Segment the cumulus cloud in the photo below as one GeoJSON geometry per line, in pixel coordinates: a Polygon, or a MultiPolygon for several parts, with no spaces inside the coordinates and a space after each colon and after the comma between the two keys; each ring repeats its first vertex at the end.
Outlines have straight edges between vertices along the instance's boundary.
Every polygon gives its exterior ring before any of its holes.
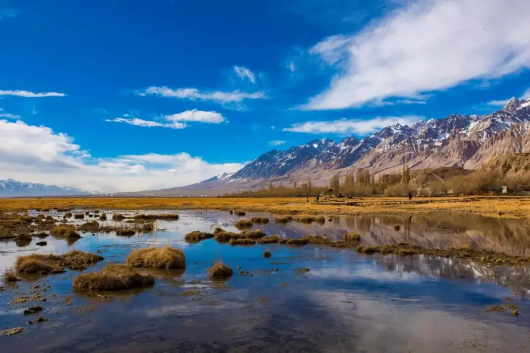
{"type": "Polygon", "coordinates": [[[173,89],[166,86],[162,87],[149,87],[144,91],[137,93],[142,96],[151,95],[156,95],[164,97],[183,99],[208,101],[212,101],[223,104],[232,103],[238,103],[244,100],[249,99],[253,100],[258,99],[266,99],[266,93],[261,91],[250,93],[237,90],[231,92],[217,91],[203,91],[193,88],[183,88],[173,89]]]}
{"type": "Polygon", "coordinates": [[[167,123],[137,118],[128,118],[129,114],[125,114],[123,118],[122,117],[111,119],[105,119],[106,122],[124,123],[137,126],[146,127],[159,127],[175,129],[182,129],[188,127],[184,122],[216,123],[220,123],[225,121],[225,118],[219,113],[212,111],[202,111],[194,109],[175,114],[163,116],[167,123]]]}
{"type": "Polygon", "coordinates": [[[400,117],[378,117],[368,120],[352,120],[344,119],[332,121],[311,121],[292,125],[291,127],[282,129],[285,131],[302,133],[325,134],[349,134],[364,135],[375,132],[385,127],[396,124],[407,125],[413,124],[424,119],[422,116],[402,116],[400,117]]]}
{"type": "Polygon", "coordinates": [[[22,90],[0,90],[0,96],[16,96],[28,98],[32,98],[53,97],[62,97],[67,96],[63,93],[51,92],[36,93],[28,91],[22,90]]]}
{"type": "Polygon", "coordinates": [[[446,89],[472,80],[497,78],[530,66],[530,24],[527,17],[530,12],[530,2],[517,0],[449,0],[445,1],[419,0],[412,2],[407,2],[405,6],[352,36],[338,35],[327,38],[310,49],[311,53],[318,55],[327,63],[336,66],[340,72],[333,78],[329,87],[322,93],[312,98],[304,108],[316,110],[348,108],[391,97],[413,97],[421,93],[446,89]]]}
{"type": "Polygon", "coordinates": [[[5,120],[0,121],[0,179],[14,178],[18,180],[63,185],[104,192],[135,191],[174,187],[192,184],[225,172],[231,173],[241,169],[244,165],[237,163],[216,164],[208,162],[199,157],[194,157],[184,152],[166,155],[160,154],[127,155],[110,158],[95,158],[76,144],[70,136],[62,133],[57,133],[48,127],[29,125],[21,121],[13,122],[5,120]]]}
{"type": "Polygon", "coordinates": [[[285,141],[281,140],[271,140],[273,141],[269,141],[269,145],[272,146],[277,146],[284,145],[285,143],[285,141]]]}
{"type": "Polygon", "coordinates": [[[250,82],[255,83],[255,77],[254,73],[247,68],[246,67],[234,66],[234,71],[239,78],[243,81],[243,80],[248,79],[250,82]]]}
{"type": "Polygon", "coordinates": [[[4,118],[13,119],[18,119],[21,117],[18,115],[5,112],[4,111],[1,107],[0,110],[0,117],[4,118]]]}

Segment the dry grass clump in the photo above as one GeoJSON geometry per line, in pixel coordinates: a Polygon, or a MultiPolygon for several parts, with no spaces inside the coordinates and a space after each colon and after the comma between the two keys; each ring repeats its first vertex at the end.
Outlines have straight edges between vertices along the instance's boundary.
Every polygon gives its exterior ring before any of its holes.
{"type": "Polygon", "coordinates": [[[305,236],[301,239],[306,240],[307,240],[309,244],[324,244],[328,243],[328,241],[327,236],[323,236],[317,235],[315,236],[305,236]]]}
{"type": "Polygon", "coordinates": [[[51,274],[64,272],[66,267],[72,270],[84,270],[90,266],[104,259],[104,258],[98,255],[87,253],[80,251],[75,250],[63,255],[52,255],[34,254],[18,257],[15,266],[17,273],[22,274],[51,274]]]}
{"type": "Polygon", "coordinates": [[[255,230],[244,230],[239,233],[245,237],[245,238],[254,239],[259,239],[265,237],[266,235],[264,232],[259,229],[255,230]]]}
{"type": "Polygon", "coordinates": [[[107,219],[107,215],[105,214],[103,214],[98,218],[102,221],[106,221],[107,219]]]}
{"type": "Polygon", "coordinates": [[[149,275],[142,275],[136,272],[133,268],[126,265],[114,264],[109,264],[103,268],[100,272],[95,272],[83,274],[75,278],[73,282],[73,288],[77,291],[113,291],[137,288],[145,287],[154,285],[155,280],[153,276],[149,275]]]}
{"type": "Polygon", "coordinates": [[[269,258],[273,255],[269,252],[271,251],[265,251],[263,254],[263,255],[265,258],[269,258]]]}
{"type": "Polygon", "coordinates": [[[127,258],[127,264],[133,267],[137,267],[161,269],[182,269],[186,268],[185,256],[182,250],[168,246],[161,248],[156,248],[152,247],[145,249],[138,249],[131,252],[127,258]]]}
{"type": "Polygon", "coordinates": [[[215,234],[198,231],[193,231],[185,235],[184,239],[186,242],[193,243],[197,243],[203,240],[213,238],[215,234]]]}
{"type": "Polygon", "coordinates": [[[151,214],[149,215],[141,214],[133,217],[136,220],[141,220],[139,219],[146,220],[154,220],[159,219],[172,220],[176,220],[180,219],[178,214],[151,214]]]}
{"type": "Polygon", "coordinates": [[[280,216],[282,217],[277,217],[273,220],[275,220],[275,223],[279,223],[284,224],[292,221],[295,219],[291,216],[280,216]]]}
{"type": "Polygon", "coordinates": [[[281,239],[279,243],[282,244],[284,244],[296,246],[300,246],[309,244],[309,241],[306,239],[294,239],[284,238],[286,239],[281,239]]]}
{"type": "Polygon", "coordinates": [[[73,216],[71,212],[67,212],[64,214],[64,218],[71,218],[73,216]]]}
{"type": "Polygon", "coordinates": [[[258,240],[257,241],[258,244],[264,244],[279,243],[281,239],[281,236],[277,235],[271,235],[273,236],[264,237],[258,240]]]}
{"type": "Polygon", "coordinates": [[[75,214],[74,217],[74,219],[84,219],[84,214],[75,214]]]}
{"type": "Polygon", "coordinates": [[[242,239],[231,239],[229,242],[229,244],[233,246],[236,245],[254,245],[256,244],[256,240],[244,238],[242,239]]]}
{"type": "Polygon", "coordinates": [[[67,268],[74,270],[81,271],[86,269],[89,265],[93,265],[104,259],[103,257],[98,255],[80,251],[76,250],[73,250],[68,253],[63,255],[58,256],[67,268]]]}
{"type": "Polygon", "coordinates": [[[344,242],[358,243],[361,239],[361,238],[360,234],[356,233],[348,233],[344,235],[344,242]]]}
{"type": "Polygon", "coordinates": [[[17,276],[17,274],[15,270],[11,268],[5,271],[3,277],[4,283],[12,283],[16,282],[20,280],[17,276]]]}
{"type": "Polygon", "coordinates": [[[154,224],[152,223],[144,223],[141,228],[142,232],[147,233],[152,232],[154,229],[154,224]]]}
{"type": "Polygon", "coordinates": [[[74,227],[69,225],[60,225],[62,226],[57,226],[51,229],[50,233],[55,236],[58,237],[68,239],[77,239],[82,237],[76,232],[74,227]]]}
{"type": "Polygon", "coordinates": [[[244,238],[244,235],[231,232],[227,232],[223,231],[224,232],[219,232],[213,236],[216,241],[223,242],[228,242],[232,239],[237,239],[244,238]]]}
{"type": "Polygon", "coordinates": [[[99,223],[96,221],[89,221],[77,227],[77,230],[85,232],[98,232],[100,227],[99,223]]]}
{"type": "Polygon", "coordinates": [[[255,217],[251,218],[251,220],[252,223],[261,224],[268,224],[270,222],[269,218],[265,217],[255,217]]]}
{"type": "Polygon", "coordinates": [[[233,270],[224,264],[220,261],[217,261],[209,270],[209,275],[210,279],[214,280],[221,279],[225,279],[230,278],[233,274],[233,270]]]}
{"type": "Polygon", "coordinates": [[[235,227],[239,229],[243,229],[250,228],[254,225],[253,224],[252,222],[248,220],[243,219],[241,220],[240,220],[235,223],[235,227]]]}
{"type": "Polygon", "coordinates": [[[244,216],[247,214],[243,211],[239,210],[235,210],[234,212],[233,210],[233,214],[235,214],[237,216],[244,216]]]}
{"type": "Polygon", "coordinates": [[[222,228],[218,227],[216,227],[213,232],[214,235],[220,232],[225,232],[222,228]]]}

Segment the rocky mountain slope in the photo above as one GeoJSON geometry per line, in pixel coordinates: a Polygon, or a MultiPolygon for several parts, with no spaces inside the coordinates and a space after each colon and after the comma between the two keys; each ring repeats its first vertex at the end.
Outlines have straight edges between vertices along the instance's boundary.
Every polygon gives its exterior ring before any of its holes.
{"type": "Polygon", "coordinates": [[[400,173],[403,165],[408,164],[411,170],[431,168],[454,167],[469,169],[477,169],[496,156],[514,153],[523,153],[530,152],[530,99],[520,99],[512,98],[503,109],[484,115],[468,115],[454,114],[442,119],[432,119],[409,126],[397,124],[387,127],[372,135],[364,138],[349,137],[339,142],[328,139],[314,140],[303,145],[291,147],[287,150],[273,150],[260,156],[232,175],[221,178],[216,177],[188,187],[169,189],[175,192],[184,193],[188,190],[208,190],[209,194],[235,191],[241,188],[251,188],[260,187],[270,182],[282,183],[301,182],[311,176],[315,185],[326,185],[334,174],[345,175],[345,173],[367,168],[373,174],[383,174],[400,173]]]}
{"type": "Polygon", "coordinates": [[[91,195],[91,192],[70,187],[61,187],[53,185],[48,185],[22,182],[11,179],[0,180],[0,197],[19,197],[42,196],[61,196],[84,195],[91,195]]]}

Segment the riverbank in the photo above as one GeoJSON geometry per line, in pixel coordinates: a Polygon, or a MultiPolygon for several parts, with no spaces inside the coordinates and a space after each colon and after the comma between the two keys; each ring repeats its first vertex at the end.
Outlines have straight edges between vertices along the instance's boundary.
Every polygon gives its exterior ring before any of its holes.
{"type": "Polygon", "coordinates": [[[353,215],[382,215],[429,214],[439,212],[471,214],[489,217],[504,217],[526,219],[530,218],[530,198],[526,197],[504,196],[481,197],[416,198],[410,203],[407,198],[387,198],[383,197],[359,198],[349,200],[352,204],[348,205],[340,199],[331,202],[323,201],[317,204],[312,197],[308,203],[305,198],[95,198],[34,198],[0,199],[0,211],[22,211],[32,209],[67,209],[78,208],[136,210],[143,209],[197,209],[234,210],[270,212],[276,214],[353,215]]]}

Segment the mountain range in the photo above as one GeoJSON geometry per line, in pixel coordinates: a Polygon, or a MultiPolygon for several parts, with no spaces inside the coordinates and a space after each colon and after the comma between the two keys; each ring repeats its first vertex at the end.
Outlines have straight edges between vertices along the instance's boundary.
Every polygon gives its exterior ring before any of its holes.
{"type": "Polygon", "coordinates": [[[91,195],[91,192],[71,187],[61,187],[53,185],[48,185],[32,183],[22,182],[11,179],[0,180],[0,197],[18,197],[41,196],[63,196],[86,195],[91,195]]]}
{"type": "Polygon", "coordinates": [[[530,99],[511,98],[502,109],[486,115],[471,115],[453,114],[441,119],[432,119],[419,122],[411,126],[397,124],[386,127],[376,133],[363,138],[349,137],[337,142],[327,138],[313,140],[305,144],[292,147],[286,150],[272,150],[263,154],[233,174],[225,174],[188,186],[154,191],[150,191],[150,195],[209,195],[246,189],[261,188],[271,182],[288,184],[306,181],[310,175],[314,185],[326,185],[335,173],[343,176],[347,173],[365,168],[375,175],[399,173],[405,163],[412,169],[451,167],[458,167],[472,170],[477,169],[494,157],[507,154],[530,152],[530,99]]]}

